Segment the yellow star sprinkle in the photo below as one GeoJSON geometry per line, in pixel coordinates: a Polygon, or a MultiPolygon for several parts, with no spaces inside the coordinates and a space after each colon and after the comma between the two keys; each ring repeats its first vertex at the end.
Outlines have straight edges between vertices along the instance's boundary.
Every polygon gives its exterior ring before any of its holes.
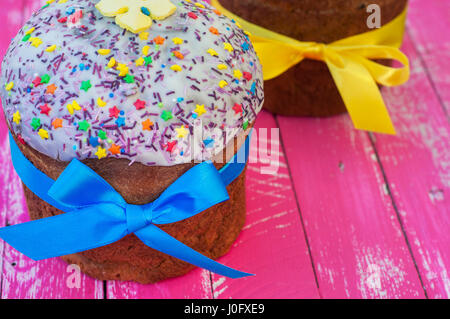
{"type": "Polygon", "coordinates": [[[219,87],[222,88],[223,88],[229,84],[224,80],[221,80],[219,83],[219,87]]]}
{"type": "Polygon", "coordinates": [[[11,82],[5,85],[6,92],[7,91],[8,91],[12,90],[14,86],[14,82],[11,82]]]}
{"type": "Polygon", "coordinates": [[[95,154],[98,158],[98,159],[105,158],[107,154],[106,149],[101,147],[100,145],[97,149],[97,150],[95,154]]]}
{"type": "Polygon", "coordinates": [[[176,11],[177,7],[168,0],[149,0],[145,1],[139,0],[101,0],[95,7],[99,10],[102,15],[109,17],[115,17],[115,22],[121,27],[135,33],[139,33],[151,27],[152,23],[152,19],[157,20],[163,20],[170,16],[176,11]]]}
{"type": "Polygon", "coordinates": [[[142,52],[143,55],[146,56],[148,55],[150,49],[151,48],[147,45],[143,47],[142,52]]]}
{"type": "Polygon", "coordinates": [[[52,46],[48,46],[45,50],[47,52],[51,52],[55,51],[56,47],[56,45],[50,45],[52,46]]]}
{"type": "Polygon", "coordinates": [[[97,101],[97,103],[99,107],[103,107],[107,105],[107,103],[100,98],[98,98],[97,101]]]}
{"type": "Polygon", "coordinates": [[[128,74],[129,70],[129,69],[125,64],[119,63],[118,62],[118,66],[116,68],[119,72],[120,70],[119,76],[126,76],[128,74]]]}
{"type": "Polygon", "coordinates": [[[214,49],[210,48],[207,50],[207,54],[208,53],[212,56],[218,56],[218,54],[214,49]]]}
{"type": "Polygon", "coordinates": [[[234,49],[230,43],[224,43],[224,49],[230,52],[233,52],[234,50],[234,49]]]}
{"type": "Polygon", "coordinates": [[[78,102],[74,100],[72,103],[67,105],[67,108],[70,114],[73,114],[74,112],[74,110],[81,110],[81,106],[77,103],[78,102]]]}
{"type": "Polygon", "coordinates": [[[203,9],[206,7],[204,5],[198,2],[196,2],[195,5],[196,6],[203,9]]]}
{"type": "Polygon", "coordinates": [[[179,45],[183,43],[184,41],[184,40],[178,37],[173,38],[172,40],[175,45],[179,45]]]}
{"type": "Polygon", "coordinates": [[[237,79],[241,79],[241,78],[243,75],[241,71],[239,70],[234,70],[234,75],[237,79]]]}
{"type": "Polygon", "coordinates": [[[176,132],[177,132],[177,136],[178,138],[182,138],[186,137],[189,132],[187,129],[186,130],[183,124],[180,128],[175,128],[176,132]]]}
{"type": "Polygon", "coordinates": [[[101,55],[107,55],[109,54],[111,50],[109,49],[99,49],[97,52],[101,55]]]}
{"type": "Polygon", "coordinates": [[[140,66],[144,65],[145,61],[143,57],[138,58],[135,62],[136,66],[140,66]]]}
{"type": "Polygon", "coordinates": [[[116,61],[113,56],[108,63],[107,66],[107,67],[111,68],[115,66],[116,62],[116,61]]]}
{"type": "Polygon", "coordinates": [[[148,40],[149,34],[148,32],[142,32],[139,34],[139,38],[144,41],[147,40],[148,40]]]}
{"type": "Polygon", "coordinates": [[[219,64],[217,67],[218,69],[223,70],[227,69],[227,65],[223,64],[219,64]]]}
{"type": "Polygon", "coordinates": [[[197,104],[195,109],[194,112],[199,116],[200,116],[206,113],[205,107],[206,106],[202,105],[197,104]]]}
{"type": "Polygon", "coordinates": [[[43,139],[48,139],[49,135],[48,136],[48,131],[45,131],[47,130],[41,128],[38,133],[39,136],[43,139]]]}
{"type": "Polygon", "coordinates": [[[13,122],[16,122],[14,123],[19,124],[21,120],[21,116],[19,111],[16,111],[13,115],[13,122]]]}
{"type": "Polygon", "coordinates": [[[61,0],[57,3],[59,4],[63,4],[67,2],[67,0],[61,0]]]}
{"type": "Polygon", "coordinates": [[[173,70],[177,72],[183,71],[182,70],[182,68],[178,65],[172,65],[171,68],[173,70]]]}
{"type": "Polygon", "coordinates": [[[31,42],[31,45],[37,48],[38,47],[43,43],[41,39],[37,37],[32,37],[28,40],[31,42]]]}

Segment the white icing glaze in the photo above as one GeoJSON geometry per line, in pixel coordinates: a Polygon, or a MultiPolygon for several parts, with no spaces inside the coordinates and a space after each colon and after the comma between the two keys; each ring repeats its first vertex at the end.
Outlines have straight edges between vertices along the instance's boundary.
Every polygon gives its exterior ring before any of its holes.
{"type": "Polygon", "coordinates": [[[198,160],[210,160],[235,136],[243,132],[248,123],[252,124],[263,103],[263,83],[261,67],[252,46],[243,31],[226,17],[217,15],[208,4],[201,2],[206,8],[199,8],[192,2],[178,1],[176,13],[164,20],[154,21],[146,40],[117,26],[113,18],[103,17],[94,6],[98,1],[86,0],[69,0],[64,3],[53,3],[34,14],[11,43],[2,65],[0,94],[7,120],[14,133],[35,149],[53,158],[66,161],[75,157],[80,159],[107,156],[127,159],[149,165],[173,165],[198,160]],[[129,67],[129,75],[134,76],[134,82],[129,84],[116,68],[106,67],[111,57],[129,67]],[[143,56],[143,46],[149,46],[148,56],[153,57],[149,66],[136,66],[136,60],[143,56]],[[51,76],[48,82],[33,87],[32,82],[38,77],[45,80],[45,74],[51,76]],[[71,114],[67,106],[74,100],[82,107],[71,114]],[[149,119],[153,124],[152,130],[143,130],[143,122],[149,119]],[[205,105],[206,114],[196,114],[197,105],[205,105]],[[139,110],[135,105],[136,100],[145,101],[145,107],[139,110]],[[164,44],[156,45],[153,40],[157,36],[164,38],[164,44]],[[81,89],[83,81],[91,81],[87,91],[81,89]],[[55,119],[62,119],[62,127],[54,128],[55,119]],[[110,53],[103,55],[98,53],[98,49],[111,49],[110,53]],[[160,117],[170,111],[173,118],[166,120],[160,117]],[[72,18],[82,9],[82,18],[78,21],[72,18]],[[172,52],[179,51],[185,57],[179,60],[172,52]],[[183,44],[174,44],[173,38],[182,38],[183,44]],[[98,97],[107,105],[101,108],[97,102],[98,97]],[[122,113],[112,117],[115,106],[122,113]],[[220,89],[220,81],[226,81],[228,85],[220,89]],[[173,65],[181,66],[181,71],[172,70],[173,65]],[[114,144],[123,151],[113,154],[118,148],[110,148],[114,144]],[[26,32],[35,27],[27,40],[26,32]],[[45,49],[54,45],[56,49],[50,52],[45,49]],[[217,68],[219,64],[227,65],[226,69],[217,68]],[[207,53],[211,48],[218,56],[207,53]],[[52,95],[52,88],[52,83],[57,87],[52,95]],[[187,132],[180,128],[183,124],[187,132]],[[85,131],[83,125],[89,126],[85,131]]]}

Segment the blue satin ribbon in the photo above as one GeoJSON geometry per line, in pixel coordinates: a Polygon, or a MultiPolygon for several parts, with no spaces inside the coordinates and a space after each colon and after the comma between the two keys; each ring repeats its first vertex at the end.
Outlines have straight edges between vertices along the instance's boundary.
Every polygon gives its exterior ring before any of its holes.
{"type": "Polygon", "coordinates": [[[107,245],[133,233],[149,247],[215,273],[232,278],[239,278],[252,275],[223,265],[199,253],[180,242],[160,229],[156,225],[177,222],[193,216],[219,203],[230,199],[225,187],[242,173],[248,159],[250,135],[245,143],[228,163],[219,172],[210,161],[198,164],[181,176],[162,193],[158,199],[145,205],[131,205],[101,177],[77,159],[73,159],[56,181],[53,180],[36,168],[22,153],[10,134],[11,157],[15,170],[26,186],[41,199],[66,213],[16,225],[0,228],[0,237],[17,250],[34,260],[40,260],[79,252],[107,245]]]}

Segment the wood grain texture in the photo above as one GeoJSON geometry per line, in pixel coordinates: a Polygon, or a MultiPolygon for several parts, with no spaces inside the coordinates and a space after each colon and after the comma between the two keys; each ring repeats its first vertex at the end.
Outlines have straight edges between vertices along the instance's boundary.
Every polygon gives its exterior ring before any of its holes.
{"type": "MultiPolygon", "coordinates": [[[[7,10],[0,10],[0,21],[7,22],[2,25],[2,32],[0,32],[0,61],[1,61],[8,48],[10,41],[17,33],[23,22],[22,10],[23,2],[22,0],[5,0],[1,3],[11,9],[7,10]]],[[[6,218],[8,210],[8,203],[7,199],[9,194],[9,190],[6,186],[8,185],[8,174],[1,174],[0,181],[0,186],[1,190],[0,195],[0,227],[6,226],[6,218]]],[[[0,112],[0,147],[8,147],[5,143],[5,139],[7,132],[6,121],[5,123],[3,112],[0,112]]],[[[4,266],[3,258],[4,248],[4,242],[0,240],[0,266],[0,297],[2,293],[2,270],[4,266]]],[[[3,152],[0,158],[0,166],[7,171],[10,164],[10,160],[7,152],[3,152]]],[[[1,62],[0,64],[0,72],[1,70],[1,62]]],[[[1,106],[1,100],[0,102],[0,108],[1,106]]]]}
{"type": "MultiPolygon", "coordinates": [[[[103,282],[81,275],[80,288],[70,288],[67,264],[56,258],[38,262],[30,260],[0,240],[0,298],[319,298],[450,298],[450,234],[450,144],[449,133],[450,67],[448,22],[450,18],[450,2],[445,0],[410,0],[404,51],[411,60],[411,80],[403,86],[383,89],[383,94],[398,132],[398,136],[372,135],[353,129],[350,119],[345,115],[327,119],[276,118],[263,111],[256,123],[256,129],[265,128],[269,130],[268,136],[257,140],[266,141],[271,138],[270,129],[281,127],[281,138],[279,145],[280,166],[277,175],[261,174],[261,168],[268,166],[266,161],[254,162],[259,156],[253,143],[247,177],[247,206],[248,216],[245,228],[229,253],[218,260],[225,264],[257,275],[250,278],[231,280],[198,268],[185,276],[150,285],[113,281],[106,283],[106,296],[103,295],[103,282]]],[[[0,226],[29,221],[20,182],[12,167],[8,151],[0,153],[0,164],[3,170],[0,180],[0,226]]],[[[39,0],[0,0],[6,10],[0,11],[0,19],[7,22],[0,33],[0,58],[4,54],[9,43],[24,21],[43,3],[39,0]]],[[[0,148],[8,150],[7,131],[2,113],[0,117],[0,148]]]]}
{"type": "Polygon", "coordinates": [[[367,133],[353,129],[348,115],[327,119],[307,119],[278,117],[281,133],[306,229],[316,268],[321,294],[326,298],[418,298],[425,296],[390,198],[383,183],[383,178],[367,133]]]}
{"type": "Polygon", "coordinates": [[[285,157],[279,142],[279,138],[271,133],[271,128],[278,129],[272,115],[264,111],[259,116],[255,126],[246,184],[247,196],[247,221],[241,234],[230,253],[220,259],[221,262],[254,274],[256,276],[235,280],[212,274],[214,298],[318,298],[319,294],[301,223],[299,212],[285,157]],[[260,170],[269,166],[264,156],[265,152],[259,152],[266,148],[262,145],[266,140],[270,151],[274,145],[274,152],[279,154],[279,169],[273,174],[265,174],[260,170]],[[256,152],[256,140],[260,144],[256,152]],[[264,137],[262,129],[268,131],[264,137]]]}
{"type": "MultiPolygon", "coordinates": [[[[411,76],[409,81],[403,86],[383,90],[384,97],[389,106],[398,134],[394,137],[376,135],[375,144],[401,219],[408,239],[423,280],[429,298],[450,298],[450,246],[450,126],[443,107],[427,75],[423,71],[426,66],[420,58],[409,36],[406,36],[403,49],[410,59],[411,65],[411,76]]],[[[439,89],[445,89],[443,85],[439,85],[439,89]]]]}
{"type": "Polygon", "coordinates": [[[423,0],[410,0],[407,23],[409,34],[410,34],[415,48],[418,52],[418,57],[422,63],[421,70],[430,77],[432,86],[440,102],[444,108],[447,117],[450,117],[450,36],[448,30],[450,18],[450,1],[446,0],[435,0],[431,1],[423,0]]]}
{"type": "MultiPolygon", "coordinates": [[[[256,145],[252,142],[252,150],[247,175],[246,185],[247,193],[247,220],[242,233],[228,254],[220,258],[219,262],[238,269],[256,274],[256,277],[235,280],[212,274],[205,270],[197,269],[186,276],[172,279],[153,285],[144,285],[128,282],[120,282],[114,281],[108,282],[108,298],[253,298],[315,298],[319,296],[299,217],[297,206],[286,164],[280,149],[280,168],[276,175],[265,175],[260,172],[262,166],[268,166],[260,161],[256,163],[257,156],[256,145]]],[[[254,130],[253,141],[257,141],[259,128],[270,129],[277,128],[272,115],[264,111],[259,117],[254,130]]],[[[275,136],[275,143],[279,146],[279,139],[275,136]]],[[[270,131],[265,139],[270,138],[270,131]]]]}
{"type": "MultiPolygon", "coordinates": [[[[47,259],[40,261],[34,261],[20,253],[6,243],[3,254],[2,289],[2,298],[29,298],[36,299],[59,298],[103,298],[103,282],[88,277],[81,273],[79,277],[80,278],[79,285],[75,286],[73,281],[72,270],[67,264],[58,258],[47,259]]],[[[6,164],[4,168],[4,174],[7,175],[7,182],[1,187],[7,189],[7,222],[12,225],[25,222],[30,220],[23,194],[22,185],[11,164],[6,164]]],[[[4,149],[10,149],[4,140],[4,149]]],[[[9,152],[4,152],[5,156],[9,157],[9,152]]]]}
{"type": "MultiPolygon", "coordinates": [[[[103,298],[103,282],[94,280],[80,273],[80,282],[79,289],[73,280],[72,271],[64,262],[57,258],[36,262],[26,257],[2,241],[3,248],[2,255],[2,263],[1,298],[31,298],[35,299],[54,298],[103,298]]],[[[21,182],[14,170],[10,161],[9,146],[7,138],[7,129],[2,118],[0,130],[0,141],[2,148],[1,160],[3,173],[0,181],[2,192],[2,212],[4,223],[15,224],[29,221],[27,209],[23,195],[21,182]]],[[[23,23],[22,19],[28,19],[32,12],[42,4],[40,1],[25,1],[22,8],[22,1],[8,1],[9,8],[1,13],[8,12],[8,16],[0,18],[10,19],[8,25],[9,33],[15,35],[23,23]]],[[[9,44],[10,39],[2,38],[0,44],[4,46],[9,44]]],[[[6,50],[2,47],[2,55],[6,50]]]]}
{"type": "Polygon", "coordinates": [[[166,280],[155,284],[145,285],[132,282],[114,281],[108,281],[107,286],[107,299],[134,299],[141,298],[164,299],[211,299],[212,295],[210,275],[210,272],[206,270],[197,268],[184,276],[166,280]]]}

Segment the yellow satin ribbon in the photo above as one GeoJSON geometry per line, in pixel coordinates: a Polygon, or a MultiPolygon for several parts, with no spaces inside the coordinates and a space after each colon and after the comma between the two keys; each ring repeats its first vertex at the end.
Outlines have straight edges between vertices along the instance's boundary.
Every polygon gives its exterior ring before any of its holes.
{"type": "Polygon", "coordinates": [[[399,85],[407,81],[409,77],[409,62],[407,57],[399,50],[403,37],[406,15],[406,9],[394,19],[380,28],[367,32],[346,38],[327,44],[312,42],[302,42],[266,29],[244,20],[223,8],[217,0],[211,0],[211,4],[228,17],[235,20],[245,30],[249,32],[250,38],[262,64],[265,80],[270,80],[280,75],[306,58],[325,62],[329,69],[355,127],[363,130],[391,134],[395,134],[395,130],[378,87],[376,83],[387,86],[399,85]],[[387,59],[396,60],[404,65],[399,68],[388,67],[375,62],[370,59],[387,59]]]}

